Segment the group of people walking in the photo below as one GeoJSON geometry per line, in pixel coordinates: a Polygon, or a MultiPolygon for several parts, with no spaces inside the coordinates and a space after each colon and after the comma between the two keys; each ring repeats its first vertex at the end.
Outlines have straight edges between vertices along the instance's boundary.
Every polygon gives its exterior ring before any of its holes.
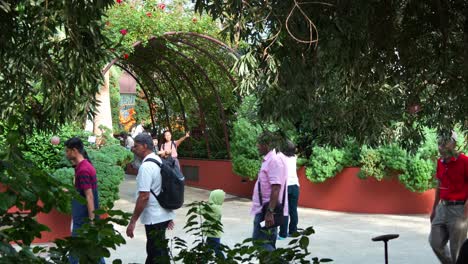
{"type": "MultiPolygon", "coordinates": [[[[257,144],[258,150],[262,157],[262,162],[252,197],[251,214],[253,218],[253,241],[263,241],[261,246],[268,251],[276,250],[276,240],[286,239],[297,231],[298,219],[297,207],[299,196],[299,183],[296,171],[296,148],[293,142],[270,132],[263,132],[258,138],[257,144]]],[[[438,143],[440,156],[437,163],[436,175],[437,185],[433,209],[430,216],[431,230],[429,237],[430,245],[442,264],[455,264],[468,263],[468,242],[467,237],[468,219],[468,157],[456,150],[457,139],[455,134],[448,138],[441,138],[438,143]]],[[[146,247],[147,255],[146,263],[168,263],[169,257],[165,231],[174,227],[175,211],[162,208],[152,191],[158,194],[161,190],[161,168],[153,162],[144,162],[150,158],[160,162],[167,157],[177,158],[177,148],[190,134],[176,141],[172,141],[170,131],[165,131],[165,141],[159,148],[155,148],[155,143],[150,135],[141,132],[133,140],[132,151],[142,162],[138,169],[135,208],[126,232],[129,237],[133,238],[137,219],[145,226],[147,241],[146,247]]],[[[75,167],[75,189],[88,201],[85,205],[72,201],[72,235],[76,235],[76,230],[82,226],[86,218],[93,219],[97,217],[93,211],[99,207],[96,173],[79,138],[71,138],[65,142],[66,156],[75,167]]],[[[210,196],[210,203],[214,209],[214,219],[221,221],[221,209],[225,193],[221,190],[214,190],[210,196]]],[[[219,255],[221,232],[212,232],[208,242],[219,255]]],[[[76,259],[70,257],[70,263],[79,263],[76,259]]]]}

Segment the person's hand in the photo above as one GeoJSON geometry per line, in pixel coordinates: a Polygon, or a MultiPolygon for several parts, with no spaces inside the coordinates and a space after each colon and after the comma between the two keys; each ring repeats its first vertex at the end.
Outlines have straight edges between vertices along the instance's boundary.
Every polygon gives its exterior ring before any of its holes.
{"type": "Polygon", "coordinates": [[[190,137],[190,132],[186,132],[185,136],[186,138],[190,137]]]}
{"type": "Polygon", "coordinates": [[[173,230],[175,225],[176,224],[172,221],[174,220],[172,220],[168,223],[167,230],[173,230]]]}
{"type": "Polygon", "coordinates": [[[130,222],[127,228],[126,233],[128,237],[133,238],[134,236],[135,222],[130,222]]]}
{"type": "Polygon", "coordinates": [[[274,224],[274,217],[273,213],[272,213],[268,211],[267,211],[265,215],[265,225],[267,228],[273,226],[274,224]]]}

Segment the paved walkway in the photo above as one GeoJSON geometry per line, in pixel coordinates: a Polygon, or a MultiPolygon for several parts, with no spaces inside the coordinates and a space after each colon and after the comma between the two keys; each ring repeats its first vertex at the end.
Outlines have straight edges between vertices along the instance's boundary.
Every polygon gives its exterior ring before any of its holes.
{"type": "MultiPolygon", "coordinates": [[[[382,234],[395,233],[400,234],[400,238],[393,240],[389,243],[389,262],[395,264],[434,264],[438,263],[428,244],[427,239],[430,227],[428,217],[424,215],[379,215],[343,213],[312,209],[299,208],[300,227],[313,226],[317,234],[312,235],[309,248],[313,255],[322,258],[333,258],[335,263],[352,264],[356,263],[363,264],[373,264],[384,263],[384,248],[382,242],[372,242],[371,238],[382,234]]],[[[223,217],[222,221],[225,228],[222,242],[230,246],[251,236],[252,226],[252,218],[249,214],[250,200],[228,195],[223,208],[223,217]]],[[[127,244],[122,246],[112,253],[112,258],[106,261],[111,264],[111,260],[119,258],[125,263],[144,263],[146,255],[145,250],[145,235],[143,226],[138,223],[134,239],[127,238],[127,244]]],[[[120,187],[120,200],[116,202],[116,208],[129,212],[133,212],[135,196],[135,176],[127,176],[126,180],[120,187]]],[[[176,212],[175,229],[167,232],[168,237],[179,236],[190,242],[182,228],[185,223],[185,215],[188,208],[181,208],[176,212]]],[[[186,203],[208,199],[209,191],[188,187],[186,191],[186,203]]],[[[287,246],[288,240],[276,242],[278,247],[287,246]]],[[[125,235],[125,227],[118,227],[119,231],[125,235]]]]}

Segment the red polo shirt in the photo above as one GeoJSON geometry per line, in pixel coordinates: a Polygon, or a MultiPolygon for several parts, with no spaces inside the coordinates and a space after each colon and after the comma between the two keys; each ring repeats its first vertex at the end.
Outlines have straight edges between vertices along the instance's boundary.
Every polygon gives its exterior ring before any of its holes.
{"type": "Polygon", "coordinates": [[[454,201],[452,200],[462,201],[467,200],[468,196],[468,157],[463,154],[459,154],[458,158],[453,158],[449,161],[444,163],[442,159],[438,159],[437,167],[436,176],[439,181],[440,199],[454,201]]]}

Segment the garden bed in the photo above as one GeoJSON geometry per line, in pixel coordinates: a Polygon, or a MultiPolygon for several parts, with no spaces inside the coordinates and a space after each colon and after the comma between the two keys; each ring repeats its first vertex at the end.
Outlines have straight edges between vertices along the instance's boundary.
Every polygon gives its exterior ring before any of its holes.
{"type": "MultiPolygon", "coordinates": [[[[301,185],[299,205],[303,207],[345,212],[387,214],[421,214],[430,213],[434,199],[435,191],[431,190],[421,193],[412,192],[407,189],[395,178],[378,181],[372,177],[364,180],[358,178],[359,168],[346,168],[336,176],[322,183],[312,183],[306,178],[304,166],[298,172],[299,180],[301,185]]],[[[245,180],[232,172],[232,162],[227,160],[209,160],[181,159],[180,163],[187,178],[186,185],[210,190],[219,188],[230,194],[250,198],[254,187],[254,181],[245,180]]]]}

